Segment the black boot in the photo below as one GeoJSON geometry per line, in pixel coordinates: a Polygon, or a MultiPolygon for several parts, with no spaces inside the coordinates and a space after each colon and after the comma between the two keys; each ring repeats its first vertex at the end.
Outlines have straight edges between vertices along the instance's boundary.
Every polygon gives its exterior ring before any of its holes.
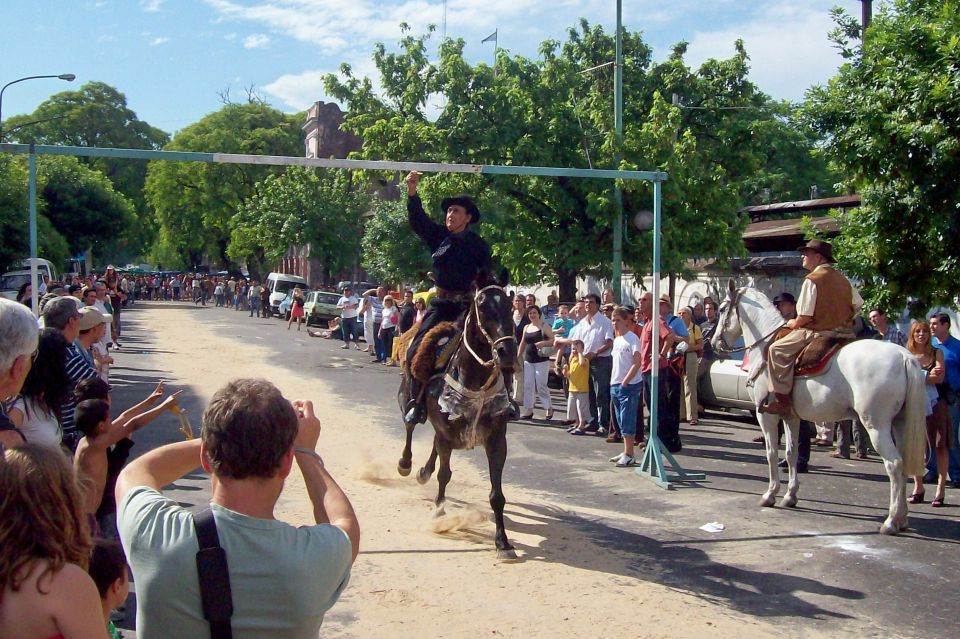
{"type": "Polygon", "coordinates": [[[408,399],[406,406],[406,412],[404,416],[404,422],[408,425],[414,425],[423,423],[426,419],[426,412],[423,399],[422,385],[418,380],[412,379],[410,381],[408,399]]]}

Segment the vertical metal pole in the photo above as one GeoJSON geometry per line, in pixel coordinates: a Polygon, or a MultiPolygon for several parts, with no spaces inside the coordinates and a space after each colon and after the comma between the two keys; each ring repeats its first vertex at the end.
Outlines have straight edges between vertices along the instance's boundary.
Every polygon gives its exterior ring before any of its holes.
{"type": "Polygon", "coordinates": [[[33,144],[30,144],[28,160],[29,173],[28,184],[29,210],[30,269],[31,289],[31,298],[32,306],[35,316],[39,317],[39,294],[37,260],[37,219],[36,196],[37,191],[36,184],[36,157],[33,144]]]}
{"type": "MultiPolygon", "coordinates": [[[[615,158],[616,168],[619,169],[621,159],[620,155],[623,139],[622,90],[622,0],[617,0],[616,9],[615,55],[614,76],[615,93],[614,100],[616,148],[615,158]]],[[[614,198],[615,212],[613,234],[612,275],[612,286],[614,293],[614,298],[618,304],[624,302],[621,295],[622,275],[623,214],[622,197],[619,181],[614,181],[614,198]]]]}
{"type": "Polygon", "coordinates": [[[654,193],[653,255],[652,292],[653,298],[651,316],[648,320],[652,322],[652,332],[651,353],[652,359],[650,405],[650,417],[651,427],[650,440],[658,439],[657,428],[658,424],[659,404],[658,400],[659,390],[660,315],[659,311],[660,285],[660,254],[661,244],[660,240],[661,228],[661,181],[655,179],[653,183],[654,193]]]}
{"type": "Polygon", "coordinates": [[[861,39],[863,40],[865,36],[865,30],[869,27],[872,20],[872,0],[861,0],[862,6],[862,15],[861,19],[862,27],[862,34],[861,39]]]}

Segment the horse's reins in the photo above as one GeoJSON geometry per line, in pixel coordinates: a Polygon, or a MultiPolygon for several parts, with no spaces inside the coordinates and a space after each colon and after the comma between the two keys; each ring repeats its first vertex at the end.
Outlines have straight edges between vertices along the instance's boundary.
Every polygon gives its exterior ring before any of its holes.
{"type": "MultiPolygon", "coordinates": [[[[725,339],[724,335],[727,329],[730,313],[729,311],[725,314],[723,323],[720,327],[719,342],[716,352],[727,354],[742,352],[749,350],[758,344],[765,341],[786,325],[786,321],[778,326],[765,336],[759,338],[752,344],[736,348],[730,348],[725,339]]],[[[739,298],[739,291],[734,291],[730,301],[739,323],[742,323],[740,319],[739,298]]]]}
{"type": "Polygon", "coordinates": [[[504,385],[501,373],[501,365],[497,347],[501,342],[516,341],[514,334],[494,339],[484,327],[479,316],[479,309],[477,301],[481,295],[489,290],[494,289],[505,295],[505,291],[500,286],[490,285],[479,290],[476,294],[467,315],[464,328],[463,344],[475,361],[485,368],[491,368],[490,375],[480,389],[474,390],[467,387],[448,372],[444,376],[445,382],[458,393],[477,405],[471,429],[475,429],[482,412],[482,406],[488,396],[496,395],[504,385]],[[468,331],[472,320],[491,348],[491,360],[485,360],[479,356],[470,344],[468,337],[468,331]]]}

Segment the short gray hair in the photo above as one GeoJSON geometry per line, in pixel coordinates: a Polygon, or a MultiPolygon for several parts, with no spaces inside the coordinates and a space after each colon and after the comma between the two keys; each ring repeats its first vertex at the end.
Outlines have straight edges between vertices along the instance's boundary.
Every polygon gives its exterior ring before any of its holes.
{"type": "Polygon", "coordinates": [[[37,347],[39,330],[36,318],[25,305],[0,297],[0,371],[7,372],[19,356],[32,353],[37,347]]]}

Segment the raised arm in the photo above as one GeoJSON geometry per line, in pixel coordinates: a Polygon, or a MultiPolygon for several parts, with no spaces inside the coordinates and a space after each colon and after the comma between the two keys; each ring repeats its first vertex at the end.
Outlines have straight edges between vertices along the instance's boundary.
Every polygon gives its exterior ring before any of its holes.
{"type": "Polygon", "coordinates": [[[115,495],[118,505],[129,491],[138,486],[145,486],[160,491],[165,486],[201,466],[200,451],[201,439],[195,439],[169,444],[148,452],[129,463],[121,472],[116,483],[115,495]]]}
{"type": "Polygon", "coordinates": [[[111,429],[104,439],[105,445],[110,446],[133,434],[135,431],[145,426],[176,403],[176,400],[182,391],[178,391],[168,397],[158,406],[130,418],[118,426],[115,420],[111,429]]]}
{"type": "Polygon", "coordinates": [[[413,171],[406,178],[408,200],[407,201],[408,222],[412,230],[427,244],[431,251],[435,250],[446,236],[446,228],[428,218],[424,210],[421,199],[417,192],[417,186],[421,176],[419,172],[413,171]]]}
{"type": "Polygon", "coordinates": [[[358,519],[348,498],[325,468],[321,458],[314,452],[318,441],[321,425],[314,413],[311,401],[297,400],[293,402],[298,414],[298,434],[294,443],[295,457],[304,479],[308,494],[313,506],[315,521],[319,523],[329,523],[342,529],[351,541],[353,561],[359,553],[360,531],[358,519]]]}

